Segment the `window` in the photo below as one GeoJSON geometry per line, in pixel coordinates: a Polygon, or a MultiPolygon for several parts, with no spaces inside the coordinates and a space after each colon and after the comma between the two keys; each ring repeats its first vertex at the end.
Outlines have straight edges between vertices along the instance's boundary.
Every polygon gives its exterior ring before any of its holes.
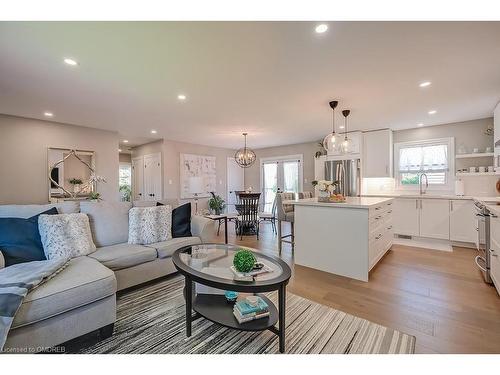
{"type": "Polygon", "coordinates": [[[119,183],[120,199],[123,201],[131,201],[131,164],[127,163],[120,163],[119,168],[119,183]]]}
{"type": "Polygon", "coordinates": [[[397,143],[395,145],[395,175],[397,184],[399,189],[418,189],[419,185],[419,178],[422,173],[427,174],[429,185],[429,190],[452,190],[453,179],[451,174],[454,169],[454,138],[445,138],[443,139],[434,139],[421,141],[397,143]]]}

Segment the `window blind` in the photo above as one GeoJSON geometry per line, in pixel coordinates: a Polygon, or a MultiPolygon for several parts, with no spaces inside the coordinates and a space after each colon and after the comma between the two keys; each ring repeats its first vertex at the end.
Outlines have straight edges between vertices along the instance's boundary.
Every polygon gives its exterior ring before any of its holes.
{"type": "Polygon", "coordinates": [[[444,172],[448,171],[448,144],[435,144],[433,145],[413,146],[402,148],[400,149],[399,162],[399,173],[407,173],[444,172]]]}

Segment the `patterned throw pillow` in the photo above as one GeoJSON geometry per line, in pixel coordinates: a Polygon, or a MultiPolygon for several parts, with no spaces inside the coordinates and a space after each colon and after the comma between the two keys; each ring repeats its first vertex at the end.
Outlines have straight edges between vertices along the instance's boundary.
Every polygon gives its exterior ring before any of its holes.
{"type": "Polygon", "coordinates": [[[128,243],[133,244],[144,244],[142,245],[165,241],[172,238],[171,233],[172,213],[171,206],[165,205],[166,206],[152,207],[135,207],[130,209],[129,214],[129,234],[128,243]]]}
{"type": "Polygon", "coordinates": [[[40,215],[38,222],[41,239],[44,251],[47,259],[51,259],[63,257],[70,258],[87,255],[95,251],[96,247],[92,239],[88,215],[81,213],[74,213],[70,214],[50,215],[40,215]]]}

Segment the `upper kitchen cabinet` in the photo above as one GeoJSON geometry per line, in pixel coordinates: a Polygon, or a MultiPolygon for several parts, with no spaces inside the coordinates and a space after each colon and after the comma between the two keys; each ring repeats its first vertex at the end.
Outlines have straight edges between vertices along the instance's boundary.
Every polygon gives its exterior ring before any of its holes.
{"type": "Polygon", "coordinates": [[[393,177],[393,135],[391,129],[384,129],[362,133],[364,142],[363,151],[363,177],[393,177]]]}

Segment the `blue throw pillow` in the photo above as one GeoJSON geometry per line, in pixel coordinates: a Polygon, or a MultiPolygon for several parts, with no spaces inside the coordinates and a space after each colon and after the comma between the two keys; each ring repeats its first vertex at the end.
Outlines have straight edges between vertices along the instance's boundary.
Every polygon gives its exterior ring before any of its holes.
{"type": "MultiPolygon", "coordinates": [[[[184,237],[192,237],[191,228],[191,203],[189,202],[178,207],[172,210],[172,220],[171,233],[173,238],[184,237]]],[[[163,206],[163,204],[157,201],[157,206],[163,206]]]]}
{"type": "Polygon", "coordinates": [[[5,267],[20,263],[35,261],[46,260],[42,245],[38,227],[38,217],[42,214],[55,215],[59,213],[54,206],[53,208],[27,219],[19,218],[0,218],[0,249],[5,259],[5,267]]]}

